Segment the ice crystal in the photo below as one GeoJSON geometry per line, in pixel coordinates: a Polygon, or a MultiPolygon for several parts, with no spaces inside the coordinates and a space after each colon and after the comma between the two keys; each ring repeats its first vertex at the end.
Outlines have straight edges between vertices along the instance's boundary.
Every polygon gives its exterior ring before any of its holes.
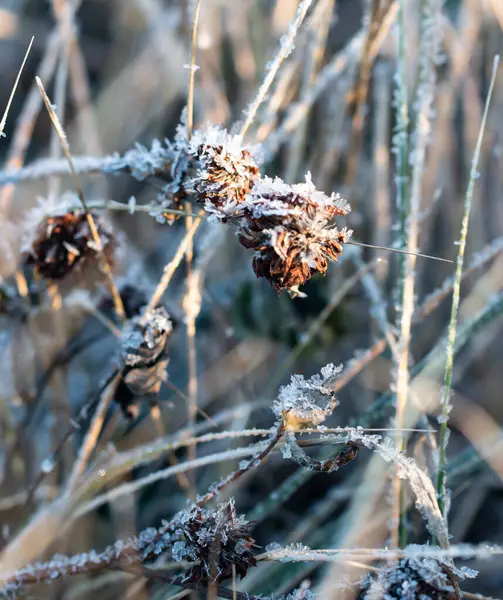
{"type": "Polygon", "coordinates": [[[295,428],[302,426],[316,426],[321,424],[331,412],[335,406],[335,400],[332,394],[332,388],[337,376],[342,371],[342,365],[336,366],[331,363],[322,368],[321,373],[313,376],[307,380],[301,375],[291,375],[291,383],[280,388],[277,400],[273,403],[272,410],[277,417],[285,420],[288,426],[295,428]]]}

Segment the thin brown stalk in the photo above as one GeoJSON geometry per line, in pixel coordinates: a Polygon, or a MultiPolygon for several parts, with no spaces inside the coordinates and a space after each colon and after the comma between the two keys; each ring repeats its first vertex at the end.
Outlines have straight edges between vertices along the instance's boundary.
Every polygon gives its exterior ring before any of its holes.
{"type": "Polygon", "coordinates": [[[353,186],[356,177],[365,118],[366,99],[368,94],[372,63],[370,56],[371,45],[376,36],[381,24],[379,17],[380,10],[380,0],[370,0],[370,4],[368,14],[368,24],[364,46],[360,62],[360,71],[355,95],[356,109],[353,118],[351,135],[348,146],[348,160],[345,178],[345,184],[348,189],[353,186]]]}
{"type": "Polygon", "coordinates": [[[177,249],[174,258],[164,267],[164,273],[153,295],[150,300],[145,312],[146,313],[150,311],[157,306],[168,286],[174,273],[182,260],[202,220],[198,217],[193,223],[189,231],[186,232],[184,237],[177,249]]]}
{"type": "Polygon", "coordinates": [[[121,375],[118,373],[105,389],[88,431],[79,452],[78,456],[68,480],[65,493],[71,493],[76,487],[86,467],[90,457],[97,443],[98,438],[101,432],[107,412],[115,394],[117,386],[120,381],[121,375]]]}
{"type": "Polygon", "coordinates": [[[76,170],[75,170],[64,130],[57,116],[45,91],[43,84],[39,77],[36,77],[37,84],[52,122],[57,132],[74,181],[75,188],[78,196],[86,213],[87,220],[95,245],[100,257],[101,265],[107,281],[113,300],[116,312],[121,321],[125,321],[125,312],[121,297],[113,278],[112,269],[103,251],[101,240],[93,217],[89,210],[76,170]]]}

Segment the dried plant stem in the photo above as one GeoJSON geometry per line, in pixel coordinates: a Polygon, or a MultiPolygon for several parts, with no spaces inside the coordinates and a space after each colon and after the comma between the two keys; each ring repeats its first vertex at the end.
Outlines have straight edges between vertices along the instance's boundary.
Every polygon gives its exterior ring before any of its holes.
{"type": "MultiPolygon", "coordinates": [[[[193,276],[193,237],[187,243],[186,260],[187,281],[185,318],[186,324],[188,371],[189,375],[188,388],[188,426],[193,428],[197,415],[197,402],[198,388],[197,371],[196,334],[196,313],[189,305],[192,292],[191,288],[196,282],[193,276]]],[[[201,0],[197,0],[193,20],[191,43],[191,53],[189,69],[189,78],[187,102],[187,140],[190,141],[193,129],[194,113],[194,96],[198,24],[201,5],[201,0]]],[[[193,460],[197,458],[197,445],[191,445],[188,449],[188,459],[193,460]]],[[[192,229],[194,219],[188,214],[185,218],[185,225],[187,233],[192,229]]],[[[195,498],[194,479],[192,476],[189,480],[190,485],[189,489],[191,496],[195,498]]],[[[186,212],[191,212],[191,203],[187,200],[185,207],[186,212]]]]}
{"type": "Polygon", "coordinates": [[[34,37],[32,37],[24,57],[23,61],[19,70],[15,81],[7,104],[2,117],[0,121],[0,139],[4,134],[4,130],[9,111],[23,70],[29,54],[33,43],[34,37]]]}
{"type": "MultiPolygon", "coordinates": [[[[413,162],[412,179],[410,189],[405,188],[399,192],[400,227],[406,226],[407,234],[407,250],[410,254],[405,260],[404,269],[400,274],[401,308],[399,312],[400,319],[399,360],[397,364],[396,387],[396,427],[400,429],[404,425],[409,393],[409,370],[411,330],[414,304],[416,254],[418,246],[419,222],[422,185],[426,160],[426,150],[430,136],[431,120],[436,88],[436,66],[440,44],[439,24],[442,13],[442,0],[427,0],[421,7],[420,57],[416,105],[417,109],[413,162]],[[402,197],[402,193],[410,195],[402,197]]],[[[396,475],[393,484],[394,491],[392,513],[392,521],[396,528],[392,534],[395,545],[406,545],[406,530],[404,510],[405,500],[400,480],[396,475]]],[[[400,131],[403,143],[399,142],[397,152],[400,157],[398,168],[401,177],[406,177],[410,157],[402,156],[402,151],[409,150],[405,135],[406,131],[400,131]],[[408,162],[403,163],[406,157],[408,162]]],[[[406,110],[405,79],[399,86],[401,99],[399,103],[399,122],[407,126],[407,115],[400,114],[406,110]]],[[[399,55],[404,52],[405,33],[404,12],[406,3],[402,2],[400,12],[399,55]]],[[[404,56],[400,62],[401,78],[404,74],[404,56]]],[[[403,437],[401,449],[405,448],[407,436],[403,437]]]]}
{"type": "MultiPolygon", "coordinates": [[[[131,494],[157,481],[166,479],[181,472],[186,472],[206,465],[218,463],[238,458],[245,458],[251,455],[251,458],[244,462],[239,468],[228,475],[197,501],[197,506],[201,507],[207,504],[217,497],[222,491],[251,469],[257,467],[277,445],[283,433],[283,427],[277,427],[269,439],[264,441],[265,447],[257,453],[256,446],[250,446],[212,454],[155,472],[133,482],[123,484],[93,499],[77,508],[72,518],[78,518],[115,499],[125,494],[131,494]]],[[[87,483],[83,489],[87,489],[87,483]]]]}
{"type": "Polygon", "coordinates": [[[197,47],[197,34],[200,10],[201,6],[201,0],[197,0],[193,21],[191,43],[191,53],[189,69],[189,80],[187,100],[187,138],[190,142],[193,128],[194,104],[194,93],[195,75],[196,67],[195,62],[197,47]]]}
{"type": "Polygon", "coordinates": [[[379,10],[380,0],[370,0],[367,18],[368,24],[365,42],[360,63],[359,79],[356,88],[356,109],[352,123],[352,130],[348,148],[348,161],[345,179],[345,185],[350,188],[354,183],[357,172],[358,158],[360,154],[361,141],[364,123],[365,111],[365,105],[369,86],[371,70],[370,48],[380,26],[379,15],[379,10]]]}
{"type": "Polygon", "coordinates": [[[64,130],[45,91],[43,84],[39,77],[36,77],[36,81],[52,122],[57,132],[74,181],[75,188],[86,214],[86,218],[97,250],[99,254],[102,268],[106,278],[113,300],[116,312],[121,321],[125,321],[125,312],[121,297],[114,281],[111,267],[104,253],[100,237],[93,217],[88,208],[77,174],[75,170],[64,130]]]}
{"type": "Polygon", "coordinates": [[[282,42],[279,51],[268,70],[264,81],[260,87],[256,97],[248,109],[245,122],[242,127],[240,133],[241,137],[245,136],[256,115],[258,109],[264,100],[269,90],[284,59],[289,55],[293,48],[293,41],[297,33],[298,29],[302,23],[312,3],[312,0],[302,0],[298,8],[296,16],[294,20],[290,25],[288,34],[282,42]]]}
{"type": "Polygon", "coordinates": [[[93,419],[79,452],[78,456],[68,480],[66,487],[66,493],[72,493],[79,482],[79,480],[85,469],[89,459],[96,445],[99,436],[109,407],[115,395],[116,388],[120,381],[121,376],[118,372],[104,391],[102,397],[94,415],[93,419]]]}
{"type": "Polygon", "coordinates": [[[463,271],[463,266],[471,207],[475,183],[478,176],[477,170],[490,103],[499,63],[499,55],[494,58],[492,75],[486,100],[478,137],[472,161],[468,186],[465,198],[463,219],[461,229],[452,298],[451,314],[448,332],[447,354],[444,377],[444,383],[441,396],[441,423],[439,445],[439,470],[437,478],[437,490],[441,511],[445,512],[446,456],[448,425],[448,417],[450,409],[450,393],[452,382],[458,311],[460,300],[460,290],[463,271]]]}
{"type": "Polygon", "coordinates": [[[178,247],[174,257],[164,268],[164,273],[145,311],[145,314],[157,306],[167,288],[176,269],[179,265],[188,248],[202,220],[198,217],[193,223],[190,229],[186,232],[184,237],[178,247]]]}

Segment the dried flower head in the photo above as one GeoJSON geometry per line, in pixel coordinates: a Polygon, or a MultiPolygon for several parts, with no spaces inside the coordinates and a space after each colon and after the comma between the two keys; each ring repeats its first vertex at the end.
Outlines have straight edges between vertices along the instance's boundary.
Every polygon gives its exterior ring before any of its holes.
{"type": "Polygon", "coordinates": [[[349,204],[336,194],[329,196],[315,189],[308,172],[305,183],[288,186],[280,178],[272,179],[266,177],[257,181],[251,191],[233,215],[229,215],[229,220],[235,227],[241,244],[247,248],[255,250],[253,268],[257,276],[267,278],[278,291],[285,289],[295,291],[317,272],[326,273],[328,260],[337,261],[342,252],[343,244],[349,240],[352,232],[346,228],[338,229],[333,222],[334,217],[348,214],[350,210],[349,204]]]}
{"type": "Polygon", "coordinates": [[[291,375],[291,384],[281,387],[277,399],[273,404],[273,411],[277,417],[283,420],[286,430],[296,430],[300,428],[317,426],[324,422],[334,409],[337,404],[333,392],[333,383],[342,369],[342,365],[336,366],[331,363],[321,369],[321,374],[316,374],[306,381],[302,375],[291,375]]]}
{"type": "MultiPolygon", "coordinates": [[[[96,259],[98,251],[90,229],[86,213],[82,210],[72,210],[60,215],[45,216],[36,228],[36,234],[29,247],[25,249],[26,263],[34,266],[35,270],[40,277],[47,280],[61,280],[76,268],[80,268],[91,260],[96,259]]],[[[102,248],[106,255],[108,260],[111,261],[115,244],[111,227],[102,217],[92,213],[100,239],[102,248]]]]}
{"type": "Polygon", "coordinates": [[[402,560],[395,567],[382,569],[377,576],[370,576],[364,580],[361,591],[359,596],[360,600],[376,600],[384,598],[391,600],[393,599],[420,600],[427,598],[434,600],[453,600],[457,597],[452,577],[445,566],[433,558],[411,558],[402,560]]]}
{"type": "Polygon", "coordinates": [[[189,153],[197,160],[198,168],[195,176],[189,184],[190,191],[195,194],[197,201],[204,206],[205,211],[209,214],[224,220],[226,215],[242,203],[259,176],[259,168],[254,156],[252,149],[243,146],[241,137],[237,135],[233,136],[223,129],[216,127],[209,127],[200,131],[196,131],[192,137],[189,146],[189,153]]]}
{"type": "Polygon", "coordinates": [[[250,534],[251,525],[241,516],[236,515],[233,499],[219,505],[213,510],[208,510],[195,506],[179,515],[175,527],[175,534],[179,537],[179,541],[175,542],[172,548],[172,554],[175,561],[187,561],[194,564],[186,575],[187,582],[195,582],[222,581],[232,576],[234,566],[236,572],[241,578],[245,576],[249,568],[257,565],[252,550],[255,545],[255,541],[250,534]]]}
{"type": "Polygon", "coordinates": [[[135,317],[129,321],[124,330],[120,354],[120,363],[122,378],[122,385],[118,390],[116,400],[120,405],[125,415],[130,418],[136,416],[137,410],[137,398],[143,396],[152,396],[155,400],[166,375],[166,368],[169,361],[167,356],[169,337],[173,330],[173,323],[166,309],[162,307],[158,307],[143,315],[135,317]]]}

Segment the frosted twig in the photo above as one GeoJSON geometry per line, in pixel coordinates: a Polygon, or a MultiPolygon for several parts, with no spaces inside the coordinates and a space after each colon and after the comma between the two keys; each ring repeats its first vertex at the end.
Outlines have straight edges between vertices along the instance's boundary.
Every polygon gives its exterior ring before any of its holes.
{"type": "Polygon", "coordinates": [[[248,460],[243,462],[237,470],[231,473],[221,481],[213,486],[207,493],[197,500],[196,504],[201,507],[207,504],[216,497],[226,487],[235,481],[250,469],[259,465],[264,458],[274,449],[282,434],[282,428],[277,428],[269,440],[261,443],[258,447],[263,449],[257,450],[257,445],[212,454],[166,468],[148,475],[133,482],[121,485],[102,495],[95,498],[77,509],[75,515],[75,519],[125,494],[131,494],[148,485],[168,478],[179,473],[188,471],[211,464],[215,464],[238,458],[253,456],[248,460]]]}
{"type": "MultiPolygon", "coordinates": [[[[441,40],[441,29],[440,24],[443,0],[429,0],[421,6],[421,31],[419,59],[420,64],[416,103],[417,107],[415,139],[415,147],[408,158],[413,169],[410,190],[406,181],[399,181],[397,188],[397,200],[400,213],[400,224],[404,232],[407,219],[407,252],[416,253],[418,249],[419,217],[422,184],[426,158],[426,149],[429,142],[436,83],[436,68],[441,40]]],[[[396,427],[403,427],[409,394],[409,352],[411,337],[412,316],[414,311],[415,269],[416,258],[412,253],[405,260],[400,275],[401,308],[399,312],[400,323],[399,358],[396,364],[396,427]]],[[[400,177],[406,177],[408,165],[404,160],[409,149],[406,138],[407,114],[405,79],[401,80],[405,75],[405,27],[404,20],[405,2],[402,0],[400,11],[399,53],[402,57],[398,107],[399,111],[399,138],[397,154],[400,158],[398,168],[400,177]]],[[[395,476],[392,512],[393,522],[399,524],[400,532],[393,531],[394,546],[406,544],[406,531],[401,508],[404,502],[399,479],[395,476]]],[[[406,436],[401,443],[402,450],[406,443],[406,436]]]]}
{"type": "Polygon", "coordinates": [[[302,22],[311,5],[313,0],[302,0],[298,7],[296,16],[293,22],[290,24],[288,34],[281,39],[279,52],[268,69],[265,79],[258,91],[256,97],[248,109],[246,115],[246,119],[241,129],[240,134],[244,138],[256,114],[258,109],[263,101],[284,59],[287,58],[293,49],[293,41],[302,22]]]}
{"type": "Polygon", "coordinates": [[[450,406],[449,402],[454,360],[454,352],[456,341],[457,318],[460,299],[460,290],[463,271],[463,266],[474,187],[478,174],[477,170],[490,103],[499,64],[499,55],[494,58],[492,75],[487,95],[478,137],[472,161],[469,182],[465,198],[464,213],[462,222],[452,299],[451,315],[448,332],[447,353],[443,387],[440,401],[442,422],[440,430],[439,449],[439,469],[437,481],[437,489],[441,511],[445,510],[445,486],[446,474],[445,470],[448,433],[447,425],[450,406]]]}
{"type": "Polygon", "coordinates": [[[306,562],[328,562],[337,561],[344,557],[359,557],[366,560],[386,561],[404,558],[432,558],[441,561],[447,559],[471,559],[476,558],[487,559],[503,555],[503,547],[492,545],[485,545],[473,546],[466,544],[454,545],[446,549],[433,546],[421,545],[409,545],[402,549],[395,549],[391,550],[372,548],[312,549],[306,546],[294,544],[293,546],[275,549],[256,556],[258,561],[306,562]]]}

